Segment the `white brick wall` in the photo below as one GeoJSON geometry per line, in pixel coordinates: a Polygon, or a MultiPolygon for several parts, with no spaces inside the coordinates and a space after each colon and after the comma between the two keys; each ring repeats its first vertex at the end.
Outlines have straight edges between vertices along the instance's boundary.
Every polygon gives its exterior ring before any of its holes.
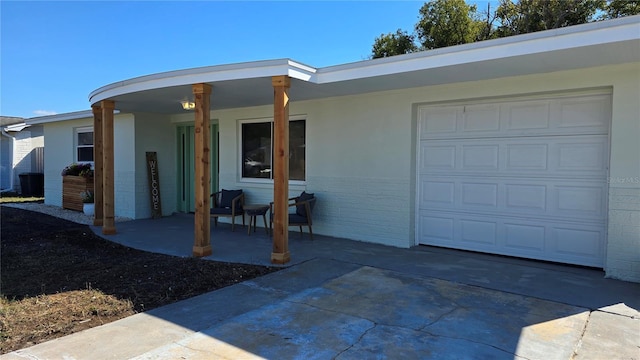
{"type": "Polygon", "coordinates": [[[19,192],[21,192],[21,185],[19,177],[19,174],[31,172],[32,165],[31,164],[31,158],[30,153],[32,150],[31,132],[27,130],[24,130],[19,132],[15,133],[15,142],[13,158],[14,168],[14,189],[19,192]]]}
{"type": "MultiPolygon", "coordinates": [[[[328,176],[308,176],[306,185],[289,185],[289,197],[298,196],[303,190],[314,194],[317,198],[313,213],[313,233],[406,248],[413,245],[412,231],[412,208],[410,182],[406,179],[396,179],[328,176]]],[[[221,178],[221,189],[243,189],[247,204],[263,203],[267,204],[273,200],[273,188],[271,184],[236,183],[230,173],[221,178]]]]}
{"type": "Polygon", "coordinates": [[[41,126],[27,128],[35,131],[28,130],[24,130],[14,133],[15,144],[13,156],[14,172],[13,171],[14,183],[14,190],[21,193],[21,185],[19,175],[23,173],[29,173],[38,171],[34,151],[36,148],[44,146],[44,140],[42,128],[41,126]]]}
{"type": "Polygon", "coordinates": [[[640,282],[640,188],[629,188],[609,187],[609,207],[608,240],[606,266],[605,270],[608,277],[630,281],[640,282]]]}
{"type": "Polygon", "coordinates": [[[316,193],[317,200],[314,212],[314,227],[321,233],[331,236],[342,237],[350,239],[401,247],[408,247],[412,245],[409,233],[412,213],[410,197],[410,185],[407,179],[364,178],[354,177],[325,177],[310,177],[307,181],[307,191],[316,193]]]}
{"type": "Polygon", "coordinates": [[[120,171],[116,170],[114,174],[114,199],[115,207],[114,211],[116,216],[131,218],[135,218],[135,194],[134,187],[135,171],[120,171]]]}
{"type": "Polygon", "coordinates": [[[168,216],[176,211],[176,181],[177,177],[176,168],[177,147],[176,142],[176,127],[167,116],[156,114],[135,114],[135,121],[135,193],[135,218],[138,219],[151,217],[151,209],[146,157],[146,152],[156,152],[158,161],[161,203],[163,216],[168,216]]]}

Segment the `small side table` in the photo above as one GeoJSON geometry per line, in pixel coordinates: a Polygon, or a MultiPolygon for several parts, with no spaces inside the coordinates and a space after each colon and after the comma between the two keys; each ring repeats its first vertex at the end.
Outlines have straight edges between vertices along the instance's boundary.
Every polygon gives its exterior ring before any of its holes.
{"type": "Polygon", "coordinates": [[[249,217],[248,235],[250,234],[252,225],[253,223],[253,227],[254,233],[256,230],[257,221],[256,216],[262,215],[266,232],[269,234],[269,230],[267,226],[266,217],[266,213],[270,207],[269,205],[261,204],[254,204],[250,205],[245,205],[244,208],[245,212],[249,217]]]}

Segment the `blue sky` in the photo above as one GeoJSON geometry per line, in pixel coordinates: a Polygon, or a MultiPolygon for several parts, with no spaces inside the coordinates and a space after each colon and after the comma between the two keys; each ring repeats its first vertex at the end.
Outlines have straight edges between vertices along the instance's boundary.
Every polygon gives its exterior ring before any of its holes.
{"type": "Polygon", "coordinates": [[[88,94],[101,86],[138,76],[179,69],[268,59],[289,58],[316,67],[320,67],[364,60],[369,57],[374,39],[381,34],[401,29],[411,31],[418,19],[418,11],[424,1],[257,1],[190,1],[180,2],[158,1],[92,1],[44,2],[0,0],[0,115],[9,116],[31,117],[89,109],[88,94]]]}

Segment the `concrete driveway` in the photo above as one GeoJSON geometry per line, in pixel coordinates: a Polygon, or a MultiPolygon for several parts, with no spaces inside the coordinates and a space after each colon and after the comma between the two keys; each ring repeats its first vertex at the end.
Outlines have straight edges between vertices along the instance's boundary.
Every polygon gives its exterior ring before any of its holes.
{"type": "MultiPolygon", "coordinates": [[[[621,302],[595,309],[392,270],[327,259],[314,259],[272,274],[62,338],[4,355],[2,359],[284,359],[637,359],[640,355],[640,315],[636,309],[621,302]]],[[[638,296],[638,285],[629,284],[618,296],[638,296]]],[[[549,276],[577,277],[577,274],[546,270],[549,276]]]]}
{"type": "MultiPolygon", "coordinates": [[[[605,278],[600,270],[428,247],[402,249],[315,235],[313,241],[292,232],[289,237],[293,264],[278,272],[78,333],[4,355],[0,359],[367,359],[640,359],[640,285],[605,278]]],[[[193,227],[191,218],[172,217],[158,221],[137,221],[119,225],[119,234],[105,238],[130,246],[179,256],[190,251],[193,237],[187,230],[193,227]]],[[[268,257],[271,241],[268,236],[237,231],[232,233],[223,226],[216,229],[213,260],[260,263],[268,257]]]]}

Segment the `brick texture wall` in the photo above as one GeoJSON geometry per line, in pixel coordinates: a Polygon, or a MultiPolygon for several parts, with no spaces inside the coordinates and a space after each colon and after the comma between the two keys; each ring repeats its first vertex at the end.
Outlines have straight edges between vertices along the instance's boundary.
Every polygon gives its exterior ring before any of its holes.
{"type": "MultiPolygon", "coordinates": [[[[607,277],[625,280],[629,281],[640,282],[640,188],[618,187],[609,187],[609,194],[608,244],[607,249],[606,273],[607,277]]],[[[627,179],[631,181],[636,180],[640,185],[640,179],[627,179]]]]}
{"type": "Polygon", "coordinates": [[[334,236],[407,248],[413,245],[410,232],[411,226],[411,214],[410,185],[408,180],[403,179],[375,178],[311,177],[307,180],[307,191],[316,193],[318,198],[314,215],[314,229],[317,223],[318,232],[334,236]]]}
{"type": "Polygon", "coordinates": [[[32,167],[30,154],[32,150],[31,131],[24,130],[15,134],[14,160],[14,189],[19,192],[22,192],[19,176],[21,174],[31,172],[32,167]]]}

